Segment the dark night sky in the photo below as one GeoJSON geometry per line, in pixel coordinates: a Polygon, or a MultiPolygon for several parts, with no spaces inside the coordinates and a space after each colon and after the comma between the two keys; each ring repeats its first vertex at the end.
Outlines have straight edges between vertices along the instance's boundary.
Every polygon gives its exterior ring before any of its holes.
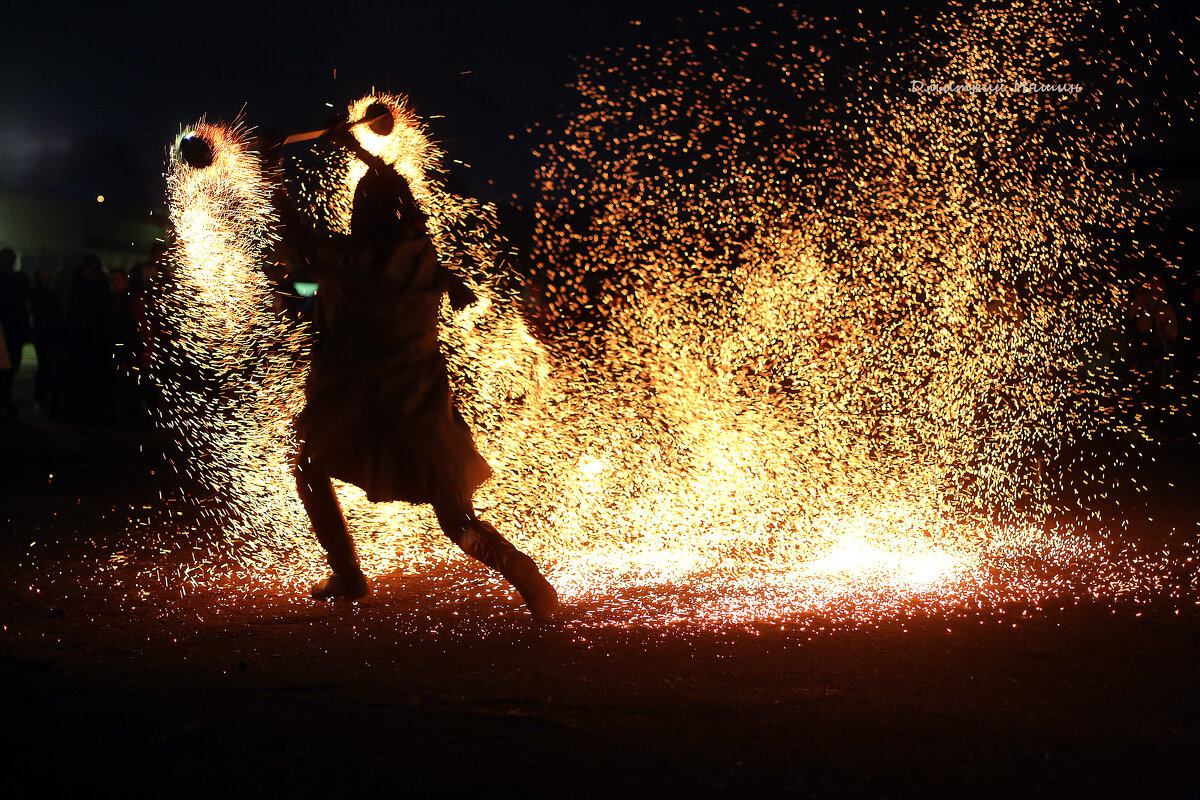
{"type": "Polygon", "coordinates": [[[248,2],[136,2],[121,4],[25,2],[5,13],[5,45],[0,60],[0,184],[34,186],[47,184],[83,195],[107,190],[86,184],[118,179],[121,163],[106,170],[88,160],[133,160],[150,175],[161,171],[162,151],[182,125],[202,115],[230,120],[243,108],[250,124],[305,130],[326,119],[326,101],[340,107],[374,87],[408,94],[422,117],[443,116],[430,122],[434,136],[452,156],[473,166],[464,177],[471,192],[496,200],[527,191],[534,165],[525,128],[536,121],[549,122],[566,96],[563,87],[575,73],[570,56],[595,53],[636,33],[672,37],[686,5],[621,1],[576,6],[566,2],[429,2],[272,4],[270,9],[248,2]],[[110,152],[121,141],[131,146],[131,153],[110,152]]]}
{"type": "MultiPolygon", "coordinates": [[[[165,147],[183,125],[202,115],[230,120],[243,108],[250,124],[302,131],[322,122],[327,115],[326,101],[340,107],[374,87],[409,94],[418,113],[429,120],[434,137],[455,158],[472,165],[462,176],[467,191],[489,200],[507,200],[516,192],[526,200],[535,165],[526,128],[536,122],[550,123],[570,96],[563,86],[576,74],[571,57],[593,54],[626,40],[661,42],[701,30],[696,3],[619,0],[582,4],[543,1],[477,2],[426,0],[422,2],[286,4],[139,1],[112,5],[22,0],[4,14],[5,47],[0,52],[0,185],[88,196],[103,193],[130,200],[162,197],[159,181],[165,147]]],[[[880,3],[799,2],[807,14],[854,13],[856,8],[880,3]]],[[[702,7],[731,9],[749,0],[708,0],[702,7]]]]}

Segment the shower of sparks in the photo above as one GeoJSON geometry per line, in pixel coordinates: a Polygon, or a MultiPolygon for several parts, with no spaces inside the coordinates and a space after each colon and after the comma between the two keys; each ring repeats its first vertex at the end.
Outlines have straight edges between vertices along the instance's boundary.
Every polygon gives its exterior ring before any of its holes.
{"type": "MultiPolygon", "coordinates": [[[[715,16],[704,41],[627,48],[584,63],[577,85],[581,105],[541,150],[535,255],[538,307],[523,314],[506,267],[493,208],[449,193],[437,177],[441,156],[401,97],[369,95],[349,108],[355,120],[374,102],[390,106],[398,123],[387,137],[357,126],[359,141],[408,177],[443,259],[471,281],[480,301],[456,314],[444,305],[441,333],[459,403],[496,475],[475,498],[485,517],[547,567],[564,600],[598,619],[645,622],[770,620],[809,615],[855,620],[1019,601],[1138,594],[1164,572],[1164,557],[1121,552],[1079,531],[1043,523],[1073,490],[1106,480],[1079,453],[1101,430],[1136,435],[1144,426],[1122,409],[1108,332],[1119,329],[1129,280],[1113,268],[1135,229],[1165,204],[1150,182],[1114,169],[1138,133],[1116,115],[1120,63],[1101,68],[1076,43],[1097,18],[1090,10],[1016,3],[937,17],[905,53],[864,67],[848,100],[828,100],[830,48],[883,35],[857,23],[831,41],[802,17],[788,19],[792,34],[745,14],[731,20],[715,16]],[[1081,85],[1081,91],[913,93],[915,80],[926,84],[1081,85]]],[[[162,423],[178,433],[182,472],[211,490],[201,507],[219,525],[189,580],[271,580],[297,587],[319,575],[323,563],[290,479],[291,418],[303,404],[306,335],[299,323],[273,314],[262,269],[272,241],[269,187],[249,139],[236,128],[202,123],[190,131],[212,141],[217,158],[204,170],[170,162],[171,207],[179,241],[165,305],[178,336],[156,373],[168,400],[162,423]]],[[[425,507],[368,504],[355,486],[338,488],[368,575],[417,571],[458,557],[425,507]]],[[[289,183],[331,231],[344,233],[361,162],[337,152],[289,183]]]]}

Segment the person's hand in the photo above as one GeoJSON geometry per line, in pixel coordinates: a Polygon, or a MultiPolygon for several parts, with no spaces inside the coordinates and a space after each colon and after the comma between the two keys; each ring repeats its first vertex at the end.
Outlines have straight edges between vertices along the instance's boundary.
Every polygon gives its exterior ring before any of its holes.
{"type": "Polygon", "coordinates": [[[333,143],[342,147],[348,150],[357,150],[360,146],[358,140],[350,130],[344,126],[339,126],[327,133],[327,138],[333,143]]]}
{"type": "Polygon", "coordinates": [[[350,124],[348,118],[344,115],[331,117],[329,121],[329,128],[325,136],[333,143],[348,149],[355,149],[358,145],[357,139],[349,129],[350,124]]]}

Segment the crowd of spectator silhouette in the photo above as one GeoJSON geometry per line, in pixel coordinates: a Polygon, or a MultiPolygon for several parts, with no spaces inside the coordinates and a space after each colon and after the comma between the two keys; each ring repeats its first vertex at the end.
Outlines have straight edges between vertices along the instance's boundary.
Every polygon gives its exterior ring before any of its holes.
{"type": "Polygon", "coordinates": [[[56,270],[40,266],[31,276],[15,269],[16,253],[10,249],[0,250],[0,328],[3,332],[9,370],[0,369],[0,416],[14,416],[20,411],[13,398],[14,379],[22,367],[24,346],[32,343],[36,362],[33,384],[33,408],[50,419],[90,423],[126,422],[142,418],[152,400],[147,380],[143,380],[154,353],[157,323],[152,311],[154,282],[159,278],[164,249],[159,247],[142,263],[130,270],[105,270],[98,257],[89,254],[74,268],[56,270]]]}

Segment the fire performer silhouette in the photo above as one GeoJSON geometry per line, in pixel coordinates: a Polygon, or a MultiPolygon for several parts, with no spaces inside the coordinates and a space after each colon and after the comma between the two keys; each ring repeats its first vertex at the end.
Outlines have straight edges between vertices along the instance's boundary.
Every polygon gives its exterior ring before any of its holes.
{"type": "MultiPolygon", "coordinates": [[[[426,217],[416,203],[406,180],[391,166],[362,147],[348,125],[341,122],[325,135],[353,153],[369,167],[355,190],[349,235],[323,235],[295,209],[282,188],[276,193],[284,247],[311,266],[318,280],[316,315],[317,338],[305,390],[307,403],[295,422],[301,446],[295,466],[297,488],[318,539],[327,552],[332,575],[312,589],[314,599],[361,598],[370,591],[330,480],[335,478],[360,486],[372,502],[430,503],[445,534],[467,554],[500,572],[518,590],[535,620],[552,619],[558,607],[557,594],[532,560],[475,514],[471,497],[492,472],[474,445],[471,432],[453,401],[436,330],[442,293],[449,293],[452,307],[459,310],[477,299],[461,278],[440,262],[426,227],[426,217]]],[[[394,123],[384,106],[370,108],[366,122],[384,136],[394,123]]]]}

